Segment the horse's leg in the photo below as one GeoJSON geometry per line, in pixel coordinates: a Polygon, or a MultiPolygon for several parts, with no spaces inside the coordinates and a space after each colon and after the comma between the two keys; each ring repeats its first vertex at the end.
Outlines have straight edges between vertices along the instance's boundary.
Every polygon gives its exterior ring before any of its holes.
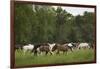
{"type": "Polygon", "coordinates": [[[48,53],[48,51],[46,51],[46,56],[48,53]]]}
{"type": "Polygon", "coordinates": [[[65,54],[67,54],[68,49],[67,49],[62,52],[65,54]]]}
{"type": "Polygon", "coordinates": [[[42,55],[45,53],[42,51],[40,51],[39,54],[42,55]]]}
{"type": "Polygon", "coordinates": [[[75,47],[72,47],[72,50],[75,51],[75,47]]]}
{"type": "Polygon", "coordinates": [[[23,50],[24,54],[22,55],[25,55],[26,50],[23,50]]]}
{"type": "Polygon", "coordinates": [[[69,47],[69,48],[71,51],[72,52],[73,52],[72,47],[69,47]]]}
{"type": "Polygon", "coordinates": [[[33,49],[29,52],[33,54],[32,55],[34,54],[34,50],[33,49]]]}
{"type": "Polygon", "coordinates": [[[68,54],[68,50],[67,49],[66,54],[68,54]]]}
{"type": "Polygon", "coordinates": [[[17,51],[21,56],[20,50],[21,49],[17,49],[17,51]]]}
{"type": "Polygon", "coordinates": [[[86,49],[86,47],[83,48],[86,49]]]}
{"type": "Polygon", "coordinates": [[[81,48],[82,47],[77,48],[80,50],[81,48]]]}
{"type": "Polygon", "coordinates": [[[51,55],[55,55],[54,54],[51,50],[50,53],[51,55]]]}
{"type": "Polygon", "coordinates": [[[18,50],[21,56],[23,55],[21,54],[23,54],[21,49],[19,48],[18,50]]]}
{"type": "Polygon", "coordinates": [[[37,56],[37,51],[35,49],[34,54],[35,55],[37,56]]]}
{"type": "Polygon", "coordinates": [[[67,51],[63,51],[63,54],[67,53],[65,52],[67,51]]]}
{"type": "Polygon", "coordinates": [[[51,56],[52,54],[52,52],[50,51],[51,56]]]}
{"type": "Polygon", "coordinates": [[[63,54],[67,53],[65,52],[67,51],[63,51],[63,54]]]}
{"type": "Polygon", "coordinates": [[[59,50],[58,49],[56,54],[59,54],[59,50]]]}
{"type": "Polygon", "coordinates": [[[42,51],[38,51],[38,54],[42,55],[42,51]]]}

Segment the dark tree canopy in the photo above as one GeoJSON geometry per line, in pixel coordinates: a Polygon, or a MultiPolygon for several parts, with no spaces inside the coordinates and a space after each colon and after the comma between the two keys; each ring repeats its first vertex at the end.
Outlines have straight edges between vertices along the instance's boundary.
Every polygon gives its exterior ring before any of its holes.
{"type": "Polygon", "coordinates": [[[82,15],[73,16],[71,13],[69,13],[65,10],[60,7],[57,7],[57,9],[53,8],[55,7],[49,6],[40,5],[20,4],[16,4],[15,7],[15,25],[14,23],[15,29],[15,38],[16,44],[20,44],[37,43],[54,42],[94,42],[94,13],[92,12],[84,12],[84,14],[82,15]]]}

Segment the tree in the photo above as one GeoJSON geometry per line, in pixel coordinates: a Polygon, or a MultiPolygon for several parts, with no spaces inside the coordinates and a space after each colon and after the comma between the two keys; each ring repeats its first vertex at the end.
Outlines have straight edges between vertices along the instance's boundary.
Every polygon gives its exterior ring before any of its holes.
{"type": "Polygon", "coordinates": [[[84,14],[82,15],[73,16],[73,15],[62,8],[63,7],[58,6],[56,10],[53,6],[38,5],[26,4],[16,4],[15,7],[15,25],[14,23],[15,31],[15,38],[16,44],[23,44],[36,43],[55,42],[80,42],[78,41],[83,42],[94,42],[94,16],[95,16],[93,12],[84,12],[84,14]]]}

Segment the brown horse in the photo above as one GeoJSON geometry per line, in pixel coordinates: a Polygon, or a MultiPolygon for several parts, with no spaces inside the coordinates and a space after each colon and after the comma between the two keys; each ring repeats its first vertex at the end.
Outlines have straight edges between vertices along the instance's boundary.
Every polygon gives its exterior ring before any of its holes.
{"type": "Polygon", "coordinates": [[[52,54],[50,51],[50,47],[47,43],[42,43],[44,44],[39,44],[35,45],[33,50],[31,51],[35,53],[33,54],[36,55],[39,53],[45,52],[46,55],[50,52],[50,54],[52,54]]]}
{"type": "Polygon", "coordinates": [[[45,52],[46,56],[49,52],[51,53],[49,54],[53,54],[50,52],[50,46],[49,48],[49,46],[40,46],[38,49],[39,52],[42,53],[40,52],[45,52]]]}
{"type": "Polygon", "coordinates": [[[60,52],[61,50],[64,54],[66,51],[66,54],[69,48],[67,45],[68,44],[57,44],[52,48],[52,52],[53,51],[57,50],[57,54],[61,53],[60,52]]]}

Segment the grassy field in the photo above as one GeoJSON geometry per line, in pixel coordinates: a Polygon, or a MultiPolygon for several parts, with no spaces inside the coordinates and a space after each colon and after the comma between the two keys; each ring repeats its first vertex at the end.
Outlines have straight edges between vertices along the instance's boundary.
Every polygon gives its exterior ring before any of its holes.
{"type": "Polygon", "coordinates": [[[70,51],[66,54],[65,52],[63,55],[63,53],[51,55],[50,54],[46,55],[42,54],[44,55],[34,56],[35,55],[31,54],[28,52],[24,55],[23,56],[23,52],[20,52],[16,51],[15,54],[15,62],[16,66],[21,66],[30,65],[34,64],[32,65],[41,64],[52,64],[65,63],[78,62],[93,61],[94,59],[94,53],[93,49],[84,49],[86,50],[80,49],[82,50],[75,50],[74,52],[70,52],[70,51]]]}

